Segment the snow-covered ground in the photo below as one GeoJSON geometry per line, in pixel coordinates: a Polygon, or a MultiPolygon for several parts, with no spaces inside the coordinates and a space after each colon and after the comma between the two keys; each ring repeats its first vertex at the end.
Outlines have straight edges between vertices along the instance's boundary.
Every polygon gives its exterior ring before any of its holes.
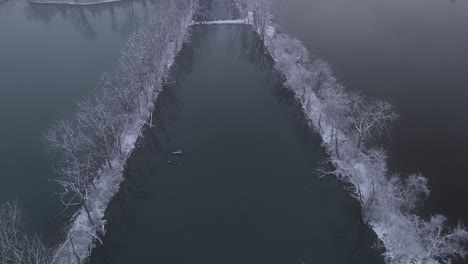
{"type": "MultiPolygon", "coordinates": [[[[257,27],[252,12],[244,12],[246,19],[237,20],[215,21],[199,23],[192,22],[193,10],[180,20],[183,30],[179,31],[182,39],[187,33],[191,24],[251,24],[264,41],[265,47],[275,62],[275,67],[284,77],[284,85],[295,93],[296,99],[300,102],[307,121],[321,136],[335,170],[333,175],[353,185],[351,194],[362,203],[364,221],[372,227],[386,249],[386,257],[389,263],[405,263],[426,264],[439,263],[434,256],[435,252],[444,246],[440,242],[455,245],[449,236],[447,240],[433,240],[442,237],[434,231],[443,219],[439,218],[431,222],[425,222],[416,216],[401,209],[402,202],[394,199],[400,197],[398,186],[407,183],[387,178],[387,163],[385,153],[372,149],[360,150],[355,147],[355,134],[335,129],[335,125],[339,117],[328,115],[326,110],[332,103],[322,99],[312,91],[310,76],[316,76],[314,68],[318,62],[312,62],[306,49],[299,41],[278,31],[269,14],[266,22],[257,27]],[[337,146],[337,142],[341,143],[338,151],[337,146]],[[377,196],[375,189],[379,188],[377,196]]],[[[144,92],[155,95],[146,103],[139,106],[142,111],[140,117],[131,121],[121,135],[122,146],[121,153],[111,159],[112,169],[104,165],[86,197],[92,218],[96,222],[90,222],[84,207],[78,210],[72,220],[66,239],[57,249],[54,258],[54,263],[82,263],[88,258],[95,243],[105,231],[104,213],[113,196],[119,191],[119,187],[123,180],[123,172],[126,161],[131,154],[144,125],[150,117],[154,104],[162,87],[162,81],[167,75],[176,55],[182,47],[182,43],[175,44],[171,42],[165,46],[164,57],[169,59],[161,64],[163,75],[147,87],[144,92]]],[[[325,71],[326,85],[333,86],[340,85],[327,67],[325,71]]],[[[425,184],[424,177],[415,177],[415,181],[425,184]]]]}
{"type": "Polygon", "coordinates": [[[115,2],[119,2],[122,0],[28,0],[29,3],[42,4],[54,4],[73,5],[93,5],[109,3],[115,2]]]}
{"type": "Polygon", "coordinates": [[[235,24],[249,24],[247,20],[248,19],[240,19],[238,20],[226,20],[208,21],[198,21],[191,23],[194,25],[212,25],[235,24]]]}
{"type": "MultiPolygon", "coordinates": [[[[323,87],[342,87],[334,77],[329,67],[323,67],[324,62],[320,60],[312,61],[307,50],[300,41],[278,31],[278,27],[272,20],[272,16],[261,7],[257,12],[261,18],[257,17],[258,25],[251,23],[254,29],[263,40],[266,49],[274,61],[276,70],[283,76],[285,86],[294,92],[295,96],[301,107],[307,122],[316,132],[320,134],[334,169],[331,173],[340,179],[351,185],[350,192],[362,205],[363,220],[374,230],[385,250],[384,256],[388,263],[395,264],[422,264],[451,263],[449,256],[453,257],[464,256],[466,252],[462,244],[468,238],[468,234],[462,226],[451,228],[447,227],[443,216],[437,215],[428,220],[423,219],[414,214],[414,201],[418,201],[429,193],[427,186],[427,179],[419,175],[412,176],[402,179],[398,176],[390,176],[387,167],[387,157],[384,150],[373,148],[356,148],[356,133],[336,128],[343,117],[338,115],[327,115],[329,107],[335,107],[336,102],[332,100],[327,100],[315,93],[313,85],[320,77],[323,87]]],[[[241,3],[242,0],[235,0],[236,5],[247,18],[247,22],[254,22],[254,12],[244,7],[252,5],[252,2],[241,3]]],[[[256,4],[261,5],[263,1],[259,0],[256,4]]],[[[328,89],[333,92],[341,89],[328,89]]],[[[328,96],[333,98],[334,94],[328,96]]]]}
{"type": "MultiPolygon", "coordinates": [[[[163,65],[162,76],[160,77],[143,92],[155,95],[148,102],[140,99],[141,105],[136,107],[141,108],[141,113],[138,118],[131,121],[120,136],[121,140],[121,153],[115,155],[111,160],[112,168],[107,166],[103,166],[85,198],[93,222],[91,222],[84,207],[78,210],[72,218],[69,229],[67,233],[65,241],[61,243],[55,252],[53,259],[53,263],[60,264],[75,264],[84,263],[90,255],[96,241],[103,242],[99,239],[105,232],[106,221],[104,217],[105,211],[113,196],[119,191],[120,185],[124,180],[123,174],[125,165],[135,146],[144,126],[150,118],[155,106],[154,104],[162,88],[163,80],[167,78],[176,56],[183,46],[181,41],[177,45],[171,42],[165,48],[163,57],[169,59],[161,65],[163,65]]],[[[189,28],[192,23],[193,10],[180,19],[182,27],[179,38],[184,39],[188,34],[189,28]]]]}

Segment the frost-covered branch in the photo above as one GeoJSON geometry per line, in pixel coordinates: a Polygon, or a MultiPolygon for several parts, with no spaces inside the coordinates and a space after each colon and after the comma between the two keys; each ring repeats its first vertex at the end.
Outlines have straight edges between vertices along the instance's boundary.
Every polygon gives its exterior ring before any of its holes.
{"type": "Polygon", "coordinates": [[[78,112],[69,119],[55,123],[45,136],[45,140],[51,151],[56,154],[58,160],[55,166],[57,177],[55,181],[62,187],[61,198],[65,206],[79,204],[79,210],[72,216],[68,232],[63,242],[54,253],[53,263],[62,264],[83,263],[89,256],[95,241],[101,241],[101,237],[105,232],[104,212],[113,195],[118,191],[123,178],[123,171],[126,160],[132,152],[144,126],[150,117],[157,97],[166,81],[170,69],[178,52],[187,38],[192,19],[198,8],[197,0],[161,0],[158,10],[153,14],[151,22],[145,27],[133,33],[123,51],[115,72],[111,74],[104,74],[101,79],[99,92],[78,104],[78,112]]]}
{"type": "Polygon", "coordinates": [[[320,175],[332,174],[347,183],[353,196],[361,202],[364,221],[371,226],[386,249],[385,256],[388,263],[395,264],[423,264],[448,263],[457,258],[464,258],[467,254],[465,244],[468,240],[467,229],[461,225],[452,228],[448,226],[445,217],[437,215],[425,220],[416,214],[419,206],[429,195],[427,179],[420,175],[390,175],[387,166],[387,155],[383,149],[372,147],[371,140],[386,133],[397,117],[393,107],[386,102],[365,98],[358,94],[349,92],[334,78],[329,65],[321,59],[311,60],[305,47],[297,40],[279,32],[268,10],[268,0],[234,0],[242,13],[248,16],[251,24],[263,40],[265,47],[274,60],[276,70],[284,77],[284,85],[294,92],[296,99],[302,107],[306,120],[322,137],[324,145],[329,155],[329,159],[334,168],[329,171],[321,168],[320,175]]]}
{"type": "Polygon", "coordinates": [[[7,202],[0,205],[0,263],[11,264],[47,264],[51,263],[51,250],[45,247],[38,237],[34,236],[34,237],[27,236],[22,229],[22,213],[16,202],[7,202]]]}
{"type": "Polygon", "coordinates": [[[397,116],[392,105],[384,101],[367,99],[356,93],[349,93],[350,113],[349,115],[352,125],[358,134],[357,147],[359,149],[363,141],[371,139],[381,135],[388,131],[389,127],[397,118],[397,116]]]}

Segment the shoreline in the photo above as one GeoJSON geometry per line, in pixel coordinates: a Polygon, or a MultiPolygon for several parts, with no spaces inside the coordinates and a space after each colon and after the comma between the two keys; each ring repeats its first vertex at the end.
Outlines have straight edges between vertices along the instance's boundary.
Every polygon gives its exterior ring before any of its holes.
{"type": "Polygon", "coordinates": [[[73,215],[69,223],[69,227],[64,241],[60,243],[54,252],[53,256],[52,263],[63,264],[63,263],[74,264],[80,264],[85,262],[89,257],[97,241],[102,244],[100,236],[105,234],[105,212],[114,195],[120,190],[121,183],[125,180],[123,174],[125,167],[127,161],[134,149],[143,129],[152,115],[158,95],[162,91],[164,81],[168,76],[177,56],[184,44],[189,32],[195,10],[190,9],[187,15],[180,20],[181,26],[177,36],[180,41],[172,42],[168,43],[163,52],[164,56],[167,60],[160,61],[162,75],[156,78],[156,82],[150,83],[139,96],[144,97],[149,93],[153,96],[147,101],[134,106],[142,111],[136,119],[127,124],[126,128],[119,136],[122,142],[120,152],[110,159],[111,169],[105,163],[101,167],[96,178],[90,187],[85,199],[88,208],[81,206],[73,215]],[[91,222],[89,216],[93,216],[91,222]]]}
{"type": "Polygon", "coordinates": [[[275,69],[283,79],[285,88],[293,92],[308,125],[314,132],[319,134],[333,167],[332,171],[321,171],[323,176],[332,175],[351,187],[346,187],[350,195],[360,203],[362,220],[376,234],[379,246],[385,250],[383,254],[386,263],[395,264],[411,263],[418,264],[439,264],[465,256],[464,241],[468,241],[468,230],[461,225],[453,227],[447,224],[447,218],[441,215],[433,215],[427,220],[418,215],[418,205],[429,196],[427,180],[424,176],[416,174],[411,175],[391,174],[387,168],[388,158],[384,149],[373,146],[360,147],[361,139],[352,128],[342,128],[343,119],[340,100],[349,94],[333,75],[332,71],[326,62],[319,59],[312,60],[308,51],[298,39],[278,31],[279,26],[275,23],[267,5],[249,7],[242,4],[241,0],[234,0],[240,12],[244,14],[262,41],[266,50],[273,60],[275,69]],[[316,89],[317,82],[324,89],[327,97],[323,98],[324,91],[316,89]]]}
{"type": "Polygon", "coordinates": [[[75,1],[70,1],[50,0],[28,0],[26,1],[30,4],[45,5],[59,5],[80,6],[102,5],[110,3],[123,2],[122,0],[109,0],[89,1],[79,1],[81,0],[75,1]]]}

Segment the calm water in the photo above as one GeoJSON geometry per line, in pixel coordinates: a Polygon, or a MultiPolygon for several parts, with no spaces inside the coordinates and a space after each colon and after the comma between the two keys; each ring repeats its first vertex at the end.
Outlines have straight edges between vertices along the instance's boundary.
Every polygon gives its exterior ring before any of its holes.
{"type": "Polygon", "coordinates": [[[432,192],[428,207],[429,211],[447,214],[455,221],[461,219],[468,223],[468,157],[468,1],[448,0],[361,0],[357,1],[335,0],[296,0],[278,1],[275,6],[276,18],[283,30],[301,39],[312,53],[328,60],[334,69],[337,77],[350,89],[361,90],[370,95],[389,101],[395,105],[401,117],[393,132],[392,139],[388,144],[391,158],[391,169],[403,172],[420,172],[429,178],[432,192]]]}
{"type": "MultiPolygon", "coordinates": [[[[130,160],[126,174],[127,180],[108,211],[109,226],[104,246],[95,251],[95,263],[202,263],[376,263],[375,254],[370,248],[375,238],[360,223],[359,207],[334,179],[317,179],[314,171],[325,156],[320,146],[320,139],[304,131],[291,98],[281,87],[255,37],[247,27],[240,26],[196,27],[192,45],[186,46],[178,61],[179,68],[174,74],[176,83],[167,89],[160,98],[155,117],[158,128],[145,131],[145,138],[130,160]],[[185,152],[181,157],[169,153],[180,148],[185,152]]],[[[468,223],[468,174],[468,23],[468,2],[443,0],[362,0],[350,2],[343,0],[278,0],[274,7],[277,20],[284,31],[301,39],[311,52],[330,62],[340,80],[350,89],[359,90],[394,103],[401,116],[389,145],[391,169],[404,172],[421,172],[428,177],[433,191],[428,206],[429,211],[440,212],[468,223]]],[[[73,113],[76,102],[95,91],[99,75],[115,66],[122,46],[131,30],[145,23],[152,6],[151,2],[134,2],[86,7],[28,5],[22,1],[8,1],[0,4],[0,167],[0,201],[18,199],[26,210],[29,228],[40,233],[57,231],[59,219],[55,215],[62,209],[55,194],[56,185],[48,180],[53,177],[50,161],[41,140],[50,123],[73,113]]],[[[206,0],[215,13],[231,14],[236,12],[206,0]]]]}
{"type": "Polygon", "coordinates": [[[0,174],[0,202],[7,200],[17,199],[24,208],[27,215],[27,227],[36,232],[43,233],[58,231],[60,218],[54,217],[62,208],[55,193],[57,185],[49,181],[53,176],[51,168],[52,164],[41,139],[52,121],[69,116],[75,109],[76,102],[93,93],[100,75],[106,70],[110,70],[117,62],[121,47],[134,27],[144,23],[145,15],[143,3],[125,3],[117,5],[105,5],[90,7],[79,7],[44,5],[30,5],[22,1],[10,1],[0,5],[0,166],[3,170],[0,174]]]}
{"type": "Polygon", "coordinates": [[[372,234],[360,221],[360,209],[358,203],[345,192],[341,184],[332,178],[318,179],[315,171],[325,156],[319,137],[305,131],[291,95],[282,88],[276,75],[271,72],[270,63],[251,28],[246,26],[199,26],[194,29],[192,43],[185,47],[177,61],[178,66],[174,76],[175,85],[168,86],[159,98],[153,121],[158,127],[146,130],[143,139],[129,161],[125,174],[126,180],[121,191],[113,200],[107,213],[108,227],[103,247],[96,249],[93,263],[284,263],[378,263],[370,246],[374,241],[372,234]],[[185,153],[179,156],[170,153],[180,149],[185,153]]]}

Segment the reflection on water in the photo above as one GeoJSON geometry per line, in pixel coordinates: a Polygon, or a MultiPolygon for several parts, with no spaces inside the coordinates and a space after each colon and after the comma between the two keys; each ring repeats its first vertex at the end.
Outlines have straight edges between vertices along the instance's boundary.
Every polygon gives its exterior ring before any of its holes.
{"type": "Polygon", "coordinates": [[[271,60],[265,55],[257,37],[248,26],[199,26],[194,29],[192,42],[185,47],[177,59],[177,66],[172,79],[158,99],[153,121],[156,127],[146,130],[127,165],[125,174],[126,180],[107,211],[108,227],[103,246],[94,251],[93,263],[259,263],[360,263],[378,263],[376,253],[369,248],[375,240],[368,228],[361,223],[359,204],[343,190],[341,184],[332,178],[318,179],[313,172],[325,157],[319,138],[303,128],[297,107],[291,95],[281,87],[281,82],[271,68],[271,60]],[[183,151],[183,155],[170,154],[179,149],[183,151]]]}
{"type": "Polygon", "coordinates": [[[200,0],[199,3],[201,12],[195,16],[195,20],[200,21],[226,20],[227,19],[236,19],[240,18],[239,12],[233,2],[233,0],[200,0]]]}
{"type": "Polygon", "coordinates": [[[40,21],[46,23],[50,23],[54,18],[58,16],[67,21],[70,21],[75,28],[81,32],[84,37],[91,39],[97,38],[96,26],[98,26],[96,22],[105,24],[109,24],[111,30],[115,32],[119,32],[124,36],[126,36],[135,29],[148,22],[148,14],[154,6],[152,2],[144,0],[145,1],[126,1],[97,5],[80,6],[72,5],[40,4],[29,4],[25,5],[25,13],[27,18],[36,21],[40,21]]]}
{"type": "Polygon", "coordinates": [[[432,190],[427,209],[432,212],[447,214],[452,221],[462,220],[468,223],[468,193],[466,189],[468,185],[468,73],[468,30],[468,1],[430,0],[394,0],[390,1],[376,0],[349,1],[345,0],[295,0],[285,1],[277,0],[275,7],[276,19],[284,31],[299,38],[313,54],[325,58],[332,65],[337,77],[348,89],[361,90],[368,94],[388,101],[395,105],[400,116],[392,135],[391,141],[386,143],[389,147],[390,163],[391,168],[397,171],[407,173],[420,172],[429,178],[429,183],[432,190]]]}
{"type": "Polygon", "coordinates": [[[73,6],[29,4],[25,1],[10,1],[0,4],[0,124],[0,166],[3,170],[0,174],[0,202],[17,199],[25,209],[28,229],[46,235],[48,239],[53,240],[62,225],[64,215],[56,216],[63,208],[55,192],[57,185],[49,180],[54,177],[51,166],[52,163],[41,140],[50,123],[69,115],[75,111],[77,102],[94,93],[100,75],[105,71],[109,71],[115,66],[120,55],[120,51],[128,36],[134,28],[144,25],[151,10],[157,7],[157,2],[145,1],[126,2],[92,6],[73,6]]]}

